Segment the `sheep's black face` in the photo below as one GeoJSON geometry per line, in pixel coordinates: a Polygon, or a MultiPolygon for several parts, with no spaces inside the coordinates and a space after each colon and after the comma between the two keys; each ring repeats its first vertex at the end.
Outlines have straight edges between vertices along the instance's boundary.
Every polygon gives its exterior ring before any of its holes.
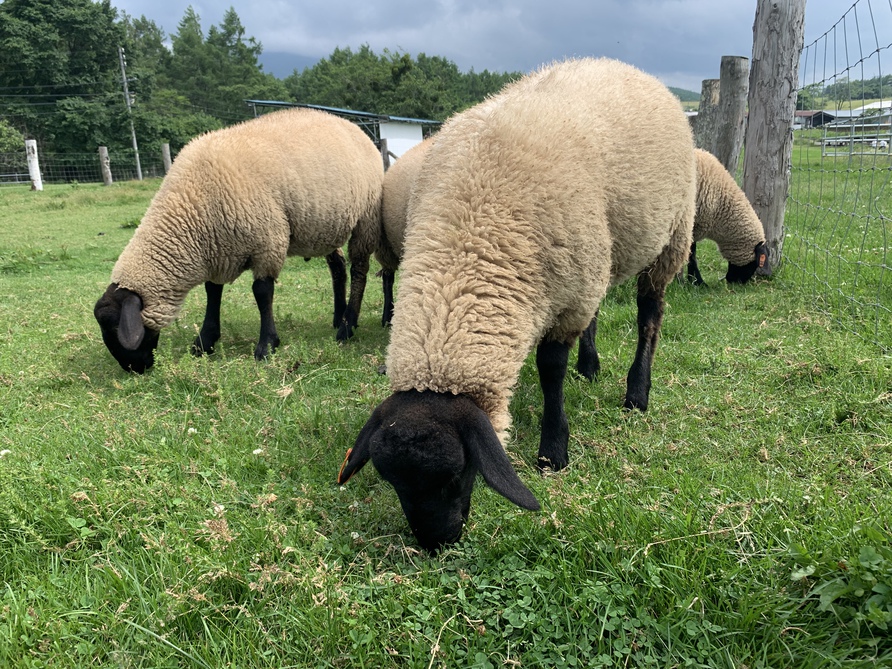
{"type": "Polygon", "coordinates": [[[517,476],[484,412],[468,396],[412,391],[396,392],[377,408],[360,433],[353,448],[349,451],[337,481],[343,484],[370,459],[384,479],[393,485],[413,533],[422,547],[432,552],[459,540],[470,509],[470,502],[476,475],[479,470],[489,486],[522,508],[538,511],[539,503],[517,476]]]}
{"type": "Polygon", "coordinates": [[[97,302],[94,308],[94,315],[101,329],[103,339],[109,351],[125,371],[143,373],[154,364],[154,354],[159,338],[159,332],[145,327],[142,322],[141,315],[142,301],[139,295],[128,290],[119,288],[116,284],[111,284],[103,295],[97,302]]]}
{"type": "Polygon", "coordinates": [[[421,546],[432,552],[459,540],[470,509],[470,501],[477,470],[466,453],[459,436],[432,416],[424,417],[418,416],[419,420],[403,420],[383,425],[381,430],[372,438],[371,446],[372,462],[383,478],[393,485],[412,531],[421,546]]]}
{"type": "Polygon", "coordinates": [[[732,283],[743,284],[748,282],[759,268],[764,268],[767,262],[769,253],[767,248],[764,243],[760,243],[755,247],[754,260],[746,265],[736,265],[729,263],[728,270],[725,278],[728,283],[732,283]]]}

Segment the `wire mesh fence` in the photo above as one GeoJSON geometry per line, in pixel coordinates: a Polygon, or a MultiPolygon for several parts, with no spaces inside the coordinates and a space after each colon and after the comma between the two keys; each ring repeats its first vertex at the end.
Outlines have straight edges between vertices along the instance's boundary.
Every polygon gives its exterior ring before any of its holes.
{"type": "Polygon", "coordinates": [[[880,346],[886,352],[892,351],[892,285],[888,240],[892,195],[888,184],[892,174],[892,75],[886,75],[882,64],[892,46],[892,2],[858,0],[822,36],[804,48],[800,59],[799,108],[795,130],[790,194],[786,209],[783,278],[796,283],[817,308],[852,333],[880,346]]]}
{"type": "MultiPolygon", "coordinates": [[[[100,158],[97,149],[97,153],[69,153],[63,154],[39,153],[38,160],[43,183],[56,184],[103,182],[100,158]]],[[[0,186],[29,184],[31,182],[26,155],[24,149],[19,153],[0,153],[0,186]]],[[[123,181],[137,179],[137,172],[135,152],[130,151],[109,153],[109,165],[113,181],[123,181]]],[[[139,159],[143,178],[164,177],[164,166],[162,157],[147,157],[141,154],[139,159]]]]}

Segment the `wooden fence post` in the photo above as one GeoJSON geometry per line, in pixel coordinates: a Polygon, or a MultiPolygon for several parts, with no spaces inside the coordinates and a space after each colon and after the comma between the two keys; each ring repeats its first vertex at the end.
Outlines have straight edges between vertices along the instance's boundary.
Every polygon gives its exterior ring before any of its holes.
{"type": "Polygon", "coordinates": [[[113,181],[110,165],[110,160],[107,147],[101,145],[98,150],[100,161],[100,167],[104,185],[108,186],[112,185],[113,181]]]}
{"type": "Polygon", "coordinates": [[[31,181],[31,191],[42,191],[43,187],[39,164],[37,146],[36,140],[28,139],[25,143],[29,173],[31,181]]]}
{"type": "Polygon", "coordinates": [[[386,138],[380,138],[380,150],[382,157],[384,167],[385,171],[390,168],[390,155],[388,149],[388,143],[386,138]]]}
{"type": "Polygon", "coordinates": [[[702,81],[701,94],[696,122],[694,126],[694,140],[697,147],[713,153],[713,149],[718,113],[720,86],[720,79],[707,79],[702,81]]]}
{"type": "Polygon", "coordinates": [[[169,172],[172,163],[169,143],[162,143],[162,154],[163,166],[165,175],[169,172]]]}
{"type": "Polygon", "coordinates": [[[746,119],[746,109],[749,81],[749,61],[746,57],[730,56],[723,56],[721,62],[719,105],[718,121],[715,139],[713,153],[729,172],[736,177],[741,148],[743,142],[746,119]]]}
{"type": "Polygon", "coordinates": [[[757,0],[751,73],[748,101],[749,115],[745,138],[743,189],[763,224],[770,253],[769,262],[758,273],[766,275],[779,266],[783,247],[785,206],[789,188],[792,152],[792,130],[795,111],[799,61],[804,41],[804,20],[806,0],[757,0]]]}

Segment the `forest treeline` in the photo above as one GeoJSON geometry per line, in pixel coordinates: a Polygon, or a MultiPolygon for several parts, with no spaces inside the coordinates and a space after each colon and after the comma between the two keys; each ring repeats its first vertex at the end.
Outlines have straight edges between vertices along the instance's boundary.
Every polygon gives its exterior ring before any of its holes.
{"type": "Polygon", "coordinates": [[[132,106],[132,118],[141,151],[160,155],[160,145],[167,141],[175,152],[195,135],[252,117],[253,113],[245,99],[277,100],[325,105],[393,115],[440,120],[485,98],[521,73],[461,72],[453,62],[441,57],[388,51],[374,53],[366,44],[355,50],[341,47],[311,67],[281,79],[263,71],[259,61],[263,45],[247,34],[234,8],[227,10],[220,24],[203,29],[199,15],[189,6],[172,36],[144,16],[136,18],[116,10],[108,0],[5,0],[0,5],[0,153],[22,150],[24,138],[35,138],[42,151],[61,153],[95,152],[98,145],[108,146],[111,152],[131,150],[130,116],[124,101],[121,47],[132,106]]]}

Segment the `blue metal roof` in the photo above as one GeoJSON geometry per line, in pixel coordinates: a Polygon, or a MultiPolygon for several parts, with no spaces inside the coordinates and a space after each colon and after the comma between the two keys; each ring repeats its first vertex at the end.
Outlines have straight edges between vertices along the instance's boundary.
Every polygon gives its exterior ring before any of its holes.
{"type": "Polygon", "coordinates": [[[391,121],[427,125],[439,125],[443,122],[434,120],[395,116],[355,110],[302,103],[296,103],[284,101],[258,100],[245,100],[246,104],[260,106],[299,107],[316,109],[339,115],[372,119],[381,122],[391,121]]]}

